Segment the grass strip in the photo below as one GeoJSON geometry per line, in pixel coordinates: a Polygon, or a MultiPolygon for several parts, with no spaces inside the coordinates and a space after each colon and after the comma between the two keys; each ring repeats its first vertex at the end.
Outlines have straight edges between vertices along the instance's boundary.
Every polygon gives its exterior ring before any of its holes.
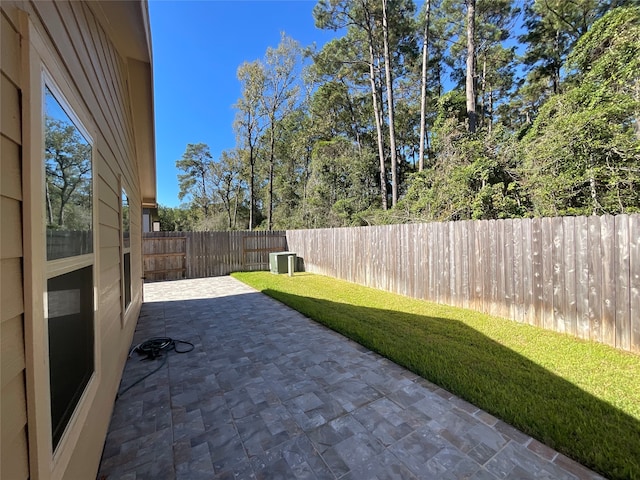
{"type": "Polygon", "coordinates": [[[469,310],[430,303],[318,275],[298,273],[292,277],[264,272],[245,272],[232,274],[239,280],[297,310],[306,316],[352,339],[481,408],[582,464],[612,479],[640,479],[640,356],[617,350],[607,346],[469,310]]]}

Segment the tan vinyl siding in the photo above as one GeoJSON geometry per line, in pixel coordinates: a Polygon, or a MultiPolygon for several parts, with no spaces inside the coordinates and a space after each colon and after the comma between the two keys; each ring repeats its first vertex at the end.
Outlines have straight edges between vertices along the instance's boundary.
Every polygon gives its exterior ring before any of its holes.
{"type": "Polygon", "coordinates": [[[26,402],[24,372],[23,371],[2,387],[2,402],[0,406],[0,413],[2,417],[2,443],[0,476],[7,479],[20,480],[29,478],[28,455],[26,424],[26,402]]]}
{"type": "MultiPolygon", "coordinates": [[[[61,53],[63,62],[91,116],[97,131],[94,173],[96,180],[96,201],[98,220],[98,248],[96,262],[99,290],[97,328],[97,338],[100,342],[100,385],[89,415],[65,474],[66,478],[95,478],[113,404],[114,398],[130,342],[135,322],[129,322],[122,330],[120,237],[119,214],[120,193],[118,179],[121,175],[132,199],[140,197],[136,189],[139,184],[130,107],[128,100],[126,64],[94,17],[92,12],[85,4],[60,2],[36,2],[31,5],[41,18],[46,20],[51,39],[61,53]]],[[[142,282],[133,280],[133,312],[137,315],[140,306],[142,282]]],[[[133,211],[141,207],[132,202],[133,211]]],[[[139,258],[141,248],[137,247],[135,251],[139,258]]]]}
{"type": "Polygon", "coordinates": [[[22,258],[23,254],[22,239],[22,188],[20,146],[22,141],[20,92],[21,80],[21,59],[20,36],[14,24],[16,17],[15,12],[5,11],[4,5],[0,13],[2,50],[0,89],[2,109],[0,140],[1,144],[0,225],[0,380],[0,416],[1,420],[0,443],[0,478],[25,479],[29,477],[27,438],[27,408],[26,403],[23,281],[22,258]]]}
{"type": "MultiPolygon", "coordinates": [[[[95,266],[98,295],[96,329],[99,357],[95,360],[100,385],[92,398],[87,419],[79,429],[78,438],[64,471],[56,474],[62,478],[95,478],[118,386],[142,300],[141,221],[142,200],[136,146],[142,142],[134,137],[134,122],[130,98],[130,61],[118,51],[94,14],[94,9],[85,3],[60,1],[54,2],[2,0],[1,9],[2,72],[1,79],[2,109],[0,199],[1,218],[0,243],[1,320],[0,324],[2,397],[1,477],[15,479],[29,478],[29,460],[26,387],[29,376],[25,370],[25,332],[31,324],[25,324],[23,255],[30,255],[22,245],[23,226],[23,171],[21,141],[29,137],[22,132],[21,88],[27,88],[29,81],[24,61],[30,41],[22,42],[18,26],[22,20],[18,11],[25,11],[32,26],[49,49],[50,59],[63,76],[53,75],[53,81],[62,83],[83,108],[79,114],[94,141],[95,212],[97,216],[95,266]],[[120,181],[127,192],[131,209],[131,249],[132,301],[122,323],[120,224],[120,181]]],[[[30,92],[31,101],[37,101],[42,92],[30,92]]],[[[35,432],[40,436],[50,434],[35,432]]]]}

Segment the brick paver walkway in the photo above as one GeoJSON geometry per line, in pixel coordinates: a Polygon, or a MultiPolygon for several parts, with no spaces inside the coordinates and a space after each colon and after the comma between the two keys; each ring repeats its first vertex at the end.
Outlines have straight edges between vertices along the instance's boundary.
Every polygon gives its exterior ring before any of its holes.
{"type": "MultiPolygon", "coordinates": [[[[183,354],[171,352],[161,369],[117,399],[98,477],[122,480],[147,479],[225,479],[240,478],[273,479],[471,479],[476,480],[515,479],[589,479],[602,478],[494,417],[230,277],[145,284],[145,299],[134,340],[134,345],[151,337],[166,336],[195,343],[194,351],[183,354]]],[[[121,390],[161,364],[162,360],[144,361],[134,355],[126,365],[121,390]]]]}

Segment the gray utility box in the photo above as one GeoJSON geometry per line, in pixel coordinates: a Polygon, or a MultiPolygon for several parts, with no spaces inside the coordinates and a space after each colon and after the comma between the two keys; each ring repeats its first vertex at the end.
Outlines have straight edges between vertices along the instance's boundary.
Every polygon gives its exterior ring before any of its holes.
{"type": "Polygon", "coordinates": [[[276,274],[283,274],[288,273],[288,267],[289,257],[293,257],[294,271],[297,260],[296,252],[271,252],[269,255],[270,272],[276,274]]]}

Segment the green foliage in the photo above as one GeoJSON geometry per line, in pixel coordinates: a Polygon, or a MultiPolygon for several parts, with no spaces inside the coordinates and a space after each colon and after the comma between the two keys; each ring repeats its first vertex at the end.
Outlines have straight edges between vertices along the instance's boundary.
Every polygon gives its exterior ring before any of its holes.
{"type": "Polygon", "coordinates": [[[184,208],[175,207],[175,208],[159,205],[157,213],[161,231],[193,231],[197,215],[194,211],[184,208]]]}
{"type": "Polygon", "coordinates": [[[523,160],[522,170],[526,188],[530,191],[535,215],[569,215],[634,212],[640,205],[640,146],[637,128],[640,105],[638,90],[640,75],[640,7],[615,9],[593,25],[592,29],[579,40],[568,64],[573,69],[576,80],[567,88],[565,93],[553,96],[545,103],[532,127],[519,146],[523,160]]]}
{"type": "MultiPolygon", "coordinates": [[[[398,208],[404,211],[406,218],[412,221],[432,221],[510,218],[524,216],[527,211],[513,165],[513,161],[504,130],[498,127],[490,134],[484,131],[474,134],[467,133],[459,119],[460,109],[448,106],[453,105],[459,106],[457,102],[445,102],[438,123],[438,137],[442,143],[435,143],[441,154],[433,167],[411,176],[408,189],[398,208]]],[[[460,96],[450,98],[459,100],[464,98],[460,96]]]]}
{"type": "Polygon", "coordinates": [[[383,53],[382,2],[371,0],[320,0],[313,11],[317,27],[337,31],[337,36],[318,50],[309,46],[305,54],[295,40],[283,36],[278,47],[268,49],[263,59],[245,63],[237,70],[242,92],[236,106],[237,147],[228,152],[235,160],[214,162],[202,144],[189,146],[180,162],[181,197],[199,210],[193,223],[200,228],[301,228],[440,220],[502,218],[549,215],[576,215],[640,211],[640,50],[638,0],[594,1],[531,0],[525,3],[524,31],[514,27],[521,4],[510,0],[477,1],[475,46],[477,130],[469,135],[465,80],[467,48],[464,3],[456,0],[431,0],[428,53],[424,171],[418,173],[421,66],[420,50],[425,32],[425,4],[416,16],[414,3],[408,0],[387,0],[391,57],[386,62],[383,53]],[[385,68],[391,71],[395,104],[390,105],[385,68]],[[396,170],[392,170],[391,129],[395,137],[396,170]],[[523,57],[517,57],[514,40],[527,47],[523,57]],[[389,128],[389,107],[394,109],[394,129],[389,128]],[[387,210],[397,192],[398,205],[387,210]],[[451,81],[459,87],[445,92],[451,81]]]}
{"type": "Polygon", "coordinates": [[[233,276],[401,365],[496,416],[555,449],[612,479],[640,479],[640,409],[640,357],[599,344],[583,341],[557,333],[467,310],[424,302],[322,276],[298,273],[291,277],[263,272],[234,273],[233,276]]]}
{"type": "Polygon", "coordinates": [[[374,202],[377,192],[377,186],[371,181],[372,175],[376,167],[375,159],[369,151],[358,151],[358,147],[345,138],[338,137],[328,141],[318,141],[312,155],[311,168],[311,176],[309,180],[309,204],[314,221],[311,226],[316,227],[356,225],[361,223],[357,214],[361,212],[374,202]]]}
{"type": "Polygon", "coordinates": [[[569,69],[577,72],[580,78],[576,81],[590,83],[589,102],[605,102],[609,100],[609,95],[614,92],[628,96],[630,100],[640,101],[640,6],[633,6],[613,10],[595,23],[591,29],[584,35],[580,39],[567,59],[567,65],[569,69]]]}
{"type": "Polygon", "coordinates": [[[176,161],[176,167],[185,173],[178,174],[179,188],[180,188],[178,196],[180,200],[189,197],[194,205],[201,209],[206,217],[211,201],[210,170],[213,159],[208,145],[200,143],[198,144],[188,144],[185,151],[180,159],[176,161]]]}

